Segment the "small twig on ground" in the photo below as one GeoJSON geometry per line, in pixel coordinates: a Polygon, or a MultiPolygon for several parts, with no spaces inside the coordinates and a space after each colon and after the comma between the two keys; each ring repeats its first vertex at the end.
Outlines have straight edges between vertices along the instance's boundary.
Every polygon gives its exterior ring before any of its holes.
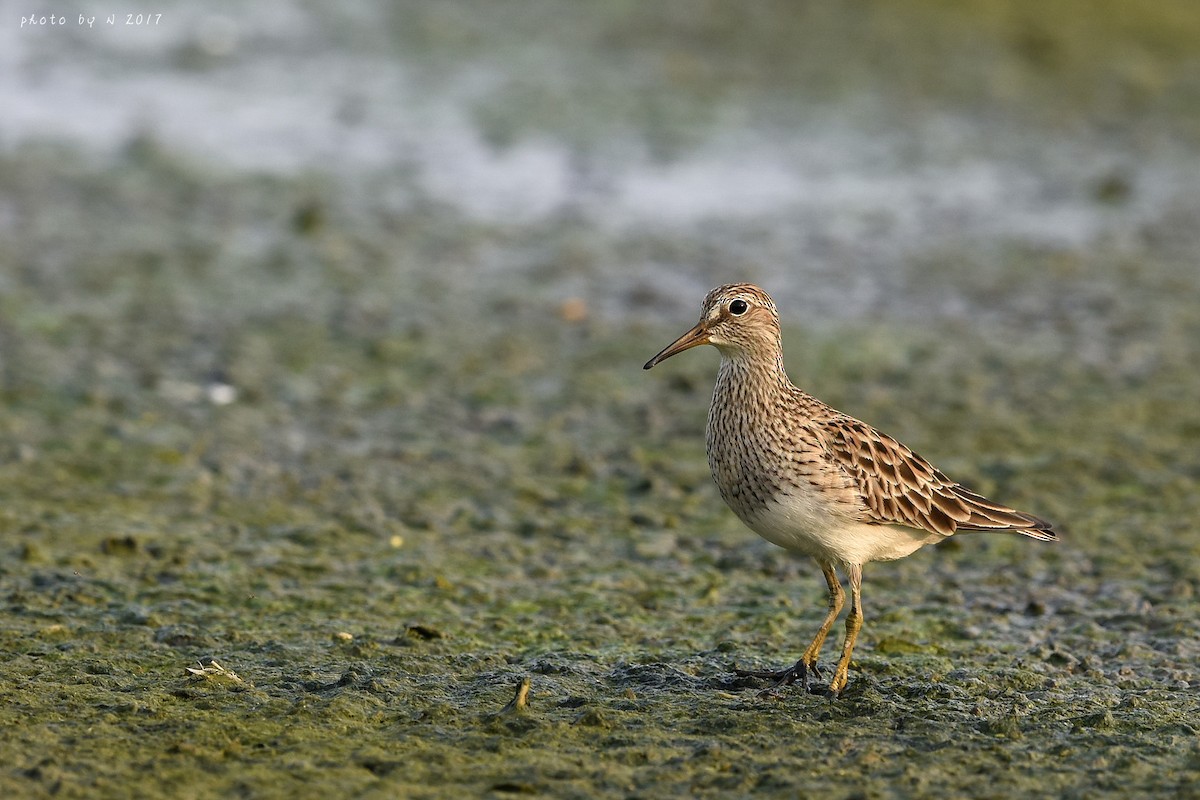
{"type": "Polygon", "coordinates": [[[527,707],[529,689],[530,691],[531,681],[529,677],[525,676],[518,685],[514,697],[500,710],[499,715],[504,715],[522,711],[527,707]]]}

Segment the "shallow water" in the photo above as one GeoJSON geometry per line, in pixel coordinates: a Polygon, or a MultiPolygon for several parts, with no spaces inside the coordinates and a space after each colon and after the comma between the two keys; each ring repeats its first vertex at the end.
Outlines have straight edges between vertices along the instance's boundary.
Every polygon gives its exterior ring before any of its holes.
{"type": "Polygon", "coordinates": [[[647,17],[613,4],[572,15],[551,4],[476,13],[456,3],[327,12],[279,3],[221,21],[181,6],[163,12],[191,22],[139,33],[14,31],[3,3],[0,142],[0,590],[3,594],[0,783],[7,796],[249,795],[560,796],[920,795],[1194,796],[1200,773],[1198,458],[1200,304],[1195,195],[1195,68],[1179,45],[1194,28],[1182,5],[1124,28],[1114,13],[1080,36],[1036,15],[994,19],[980,3],[953,21],[915,1],[896,11],[811,12],[809,49],[794,47],[784,6],[738,22],[714,6],[647,17]],[[698,350],[646,374],[640,364],[689,325],[710,285],[746,276],[766,282],[784,310],[788,369],[809,391],[903,439],[958,479],[1062,526],[1058,545],[976,534],[866,571],[866,622],[845,696],[835,702],[797,690],[762,699],[731,670],[793,662],[824,611],[819,570],[756,539],[719,502],[704,465],[703,428],[716,354],[698,350]],[[894,47],[835,63],[836,37],[894,47]],[[522,678],[531,680],[528,707],[503,712],[522,678]],[[970,48],[952,34],[969,22],[970,48]]]}

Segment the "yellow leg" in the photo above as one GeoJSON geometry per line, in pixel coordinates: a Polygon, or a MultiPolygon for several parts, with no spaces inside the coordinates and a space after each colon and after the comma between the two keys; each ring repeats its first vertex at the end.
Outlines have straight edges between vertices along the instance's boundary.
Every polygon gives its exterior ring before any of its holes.
{"type": "Polygon", "coordinates": [[[810,672],[817,674],[817,661],[825,640],[843,607],[845,594],[838,579],[833,564],[825,562],[819,562],[828,586],[828,612],[810,645],[804,652],[802,660],[810,672]]]}
{"type": "Polygon", "coordinates": [[[847,570],[851,594],[851,606],[846,621],[846,636],[841,657],[832,680],[829,686],[829,691],[836,696],[846,687],[851,657],[857,636],[863,624],[863,617],[861,599],[862,565],[850,565],[847,570]]]}
{"type": "Polygon", "coordinates": [[[734,669],[738,676],[770,680],[774,685],[761,694],[768,694],[773,690],[799,682],[808,690],[810,675],[819,675],[816,664],[822,646],[844,604],[845,595],[832,563],[819,562],[827,582],[829,610],[814,639],[801,657],[793,666],[777,671],[762,671],[734,669]]]}

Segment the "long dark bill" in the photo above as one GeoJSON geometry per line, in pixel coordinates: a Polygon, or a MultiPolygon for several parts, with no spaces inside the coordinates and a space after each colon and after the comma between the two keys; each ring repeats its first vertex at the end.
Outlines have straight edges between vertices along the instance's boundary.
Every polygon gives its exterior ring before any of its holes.
{"type": "Polygon", "coordinates": [[[709,337],[702,323],[699,323],[677,339],[652,358],[644,365],[643,369],[648,370],[665,360],[679,353],[694,347],[708,343],[709,337]]]}

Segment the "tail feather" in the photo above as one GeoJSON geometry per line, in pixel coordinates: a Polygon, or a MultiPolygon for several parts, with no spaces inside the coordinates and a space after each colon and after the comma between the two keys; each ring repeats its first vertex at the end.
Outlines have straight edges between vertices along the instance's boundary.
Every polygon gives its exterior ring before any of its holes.
{"type": "Polygon", "coordinates": [[[971,531],[983,531],[1012,532],[1043,541],[1056,541],[1058,537],[1051,523],[1039,517],[994,503],[958,484],[953,489],[953,493],[964,502],[971,515],[968,519],[955,525],[958,530],[971,531]]]}

